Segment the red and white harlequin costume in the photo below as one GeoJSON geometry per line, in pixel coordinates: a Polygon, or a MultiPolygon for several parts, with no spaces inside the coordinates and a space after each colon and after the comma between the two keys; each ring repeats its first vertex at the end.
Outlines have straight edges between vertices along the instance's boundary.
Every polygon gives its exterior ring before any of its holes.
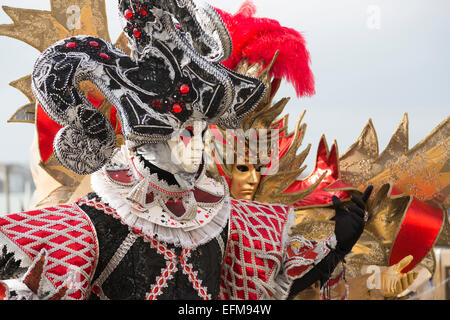
{"type": "Polygon", "coordinates": [[[342,246],[347,252],[363,223],[360,217],[347,239],[346,232],[338,232],[318,243],[299,237],[290,238],[290,228],[293,224],[293,210],[287,206],[231,200],[226,184],[207,177],[203,163],[192,172],[172,162],[168,140],[176,133],[192,130],[194,135],[185,140],[179,135],[177,144],[193,147],[190,141],[203,137],[202,129],[211,124],[229,128],[237,128],[244,116],[253,110],[265,94],[266,87],[260,80],[234,72],[219,63],[232,55],[232,43],[228,31],[218,14],[211,6],[200,6],[189,0],[176,1],[162,0],[143,1],[136,5],[130,0],[119,0],[119,8],[132,52],[132,58],[100,38],[85,36],[74,37],[59,41],[42,53],[35,65],[32,78],[33,93],[45,112],[61,127],[53,143],[55,156],[62,165],[79,174],[91,174],[93,192],[75,203],[3,216],[0,220],[0,298],[9,299],[284,299],[297,293],[318,280],[326,281],[345,253],[339,250],[342,246]],[[77,90],[77,84],[84,80],[90,80],[117,109],[126,145],[120,149],[115,148],[115,132],[108,119],[77,90]]]}
{"type": "MultiPolygon", "coordinates": [[[[319,243],[311,242],[301,237],[289,238],[289,230],[292,225],[293,211],[288,206],[264,204],[248,201],[230,200],[225,186],[203,176],[197,180],[195,196],[199,200],[216,201],[215,206],[200,206],[195,220],[199,227],[204,222],[205,226],[196,228],[191,225],[186,235],[192,237],[191,242],[184,240],[175,245],[157,239],[174,237],[179,228],[158,236],[155,230],[163,225],[178,223],[173,219],[164,220],[164,212],[158,220],[149,221],[124,197],[119,196],[132,187],[123,185],[132,175],[115,165],[115,169],[103,170],[93,175],[93,186],[97,194],[87,196],[76,203],[3,216],[0,220],[0,243],[11,265],[16,261],[16,268],[9,273],[18,279],[3,282],[14,295],[9,298],[51,297],[67,286],[63,299],[116,299],[114,286],[108,281],[128,276],[120,269],[131,260],[135,262],[146,257],[132,257],[135,249],[152,257],[159,257],[160,263],[155,266],[154,275],[142,278],[146,287],[128,298],[144,299],[175,298],[180,276],[190,285],[187,298],[218,299],[279,299],[287,297],[292,283],[307,273],[325,257],[336,244],[335,235],[319,243]],[[36,290],[32,293],[24,287],[25,272],[44,253],[45,257],[42,280],[36,290]],[[201,266],[203,260],[219,262],[206,270],[201,266]],[[104,229],[106,224],[115,232],[112,240],[104,229]],[[106,204],[104,200],[117,198],[113,206],[106,204]],[[202,239],[202,230],[208,230],[208,235],[202,239]],[[208,273],[217,275],[215,279],[207,278],[208,273]],[[110,247],[111,253],[105,252],[106,244],[110,247]]],[[[133,270],[134,275],[145,272],[146,268],[133,270]]],[[[133,288],[130,292],[137,292],[142,289],[133,288]]],[[[124,292],[127,285],[119,284],[124,292]]]]}

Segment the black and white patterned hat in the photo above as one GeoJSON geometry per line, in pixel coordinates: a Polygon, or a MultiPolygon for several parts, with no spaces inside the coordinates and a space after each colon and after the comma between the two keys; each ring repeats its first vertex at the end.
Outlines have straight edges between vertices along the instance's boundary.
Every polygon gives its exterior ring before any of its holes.
{"type": "Polygon", "coordinates": [[[128,146],[133,147],[168,140],[174,131],[196,120],[202,120],[228,128],[237,128],[243,117],[253,109],[265,93],[265,85],[258,80],[234,72],[219,64],[230,56],[232,49],[230,36],[218,13],[210,5],[195,3],[191,0],[119,0],[119,10],[132,53],[131,57],[104,40],[90,36],[79,36],[59,41],[41,54],[33,68],[32,87],[37,100],[49,116],[63,127],[57,135],[54,143],[55,155],[63,165],[79,174],[89,174],[101,168],[111,156],[115,143],[115,132],[106,117],[91,104],[78,88],[79,83],[86,80],[92,82],[117,109],[128,146]]]}

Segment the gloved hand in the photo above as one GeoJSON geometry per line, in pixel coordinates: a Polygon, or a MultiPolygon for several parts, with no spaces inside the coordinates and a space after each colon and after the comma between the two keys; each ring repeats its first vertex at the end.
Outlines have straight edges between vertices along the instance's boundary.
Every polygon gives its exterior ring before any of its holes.
{"type": "Polygon", "coordinates": [[[349,253],[360,237],[364,229],[365,223],[366,205],[371,193],[373,189],[373,186],[369,186],[364,192],[362,196],[360,197],[352,195],[351,199],[357,206],[350,205],[346,207],[344,205],[338,197],[334,196],[332,198],[333,203],[336,214],[335,215],[335,233],[337,242],[336,249],[345,255],[349,253]]]}

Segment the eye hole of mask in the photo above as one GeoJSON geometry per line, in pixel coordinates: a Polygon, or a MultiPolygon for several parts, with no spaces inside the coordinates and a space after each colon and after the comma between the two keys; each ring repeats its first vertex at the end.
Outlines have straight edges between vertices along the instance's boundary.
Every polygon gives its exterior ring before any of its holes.
{"type": "Polygon", "coordinates": [[[248,166],[243,165],[239,165],[238,167],[237,165],[237,169],[242,172],[246,172],[250,170],[249,169],[248,166]]]}
{"type": "Polygon", "coordinates": [[[194,128],[191,126],[189,126],[187,127],[181,131],[180,136],[181,139],[185,145],[186,146],[187,146],[194,135],[194,128]]]}

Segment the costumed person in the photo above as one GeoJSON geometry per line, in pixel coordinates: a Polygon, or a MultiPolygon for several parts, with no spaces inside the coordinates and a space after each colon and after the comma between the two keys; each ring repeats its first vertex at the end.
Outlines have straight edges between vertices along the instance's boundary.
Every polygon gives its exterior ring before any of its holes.
{"type": "Polygon", "coordinates": [[[266,88],[260,80],[231,71],[219,64],[231,55],[232,43],[226,28],[216,11],[208,5],[198,5],[190,1],[134,1],[120,0],[119,9],[131,50],[131,57],[103,39],[92,36],[78,36],[59,41],[43,52],[35,64],[32,77],[33,93],[45,112],[61,126],[54,141],[54,155],[62,165],[80,175],[90,174],[93,192],[77,202],[3,216],[0,220],[0,243],[2,247],[0,294],[2,299],[214,299],[220,297],[226,299],[282,299],[294,295],[319,279],[325,280],[358,240],[364,228],[365,206],[372,189],[368,187],[361,197],[354,197],[356,206],[346,208],[336,199],[336,227],[333,234],[319,242],[310,241],[300,236],[288,237],[293,222],[293,207],[230,199],[226,185],[209,178],[205,173],[203,137],[207,126],[212,124],[235,129],[266,93],[266,88]],[[116,148],[116,131],[110,121],[76,87],[81,81],[91,81],[117,110],[125,142],[121,148],[116,148]]]}
{"type": "MultiPolygon", "coordinates": [[[[304,39],[297,31],[280,26],[275,20],[254,17],[256,7],[247,1],[234,16],[219,10],[229,30],[235,45],[232,57],[223,63],[228,67],[248,75],[259,76],[266,84],[271,94],[261,101],[257,109],[244,118],[241,128],[244,133],[252,129],[279,130],[278,135],[273,137],[278,142],[279,154],[273,163],[263,162],[255,157],[251,160],[248,153],[238,163],[226,164],[224,150],[230,147],[238,160],[237,150],[242,144],[249,148],[259,137],[249,135],[243,140],[219,128],[213,128],[215,139],[215,157],[220,175],[226,177],[233,198],[294,205],[297,215],[295,232],[319,241],[333,231],[335,211],[331,200],[334,195],[348,201],[352,194],[358,194],[369,184],[376,184],[379,193],[369,208],[369,221],[360,239],[346,259],[346,276],[348,292],[342,288],[343,271],[338,270],[330,283],[330,293],[334,298],[347,297],[351,299],[389,299],[403,296],[417,289],[417,282],[411,286],[419,274],[421,283],[427,282],[434,272],[433,244],[449,246],[447,221],[443,207],[448,199],[448,194],[433,204],[426,204],[413,197],[424,183],[413,182],[399,179],[400,155],[404,172],[412,171],[406,167],[413,154],[407,152],[407,117],[403,120],[385,152],[377,159],[371,150],[378,150],[376,135],[372,126],[366,126],[363,134],[358,140],[340,159],[344,167],[342,179],[337,143],[329,150],[325,137],[321,138],[317,153],[316,168],[308,177],[297,180],[303,170],[301,166],[309,151],[310,146],[297,156],[297,151],[301,145],[306,128],[301,122],[303,115],[298,119],[295,133],[287,134],[287,115],[280,120],[275,120],[283,111],[289,99],[283,99],[271,105],[282,77],[292,82],[299,96],[313,94],[314,81],[309,65],[309,55],[304,45],[304,39]],[[427,231],[413,246],[403,247],[410,237],[417,239],[416,235],[408,232],[408,225],[419,215],[431,223],[423,226],[427,231]],[[370,156],[378,162],[370,166],[379,173],[383,181],[362,171],[365,158],[370,156]],[[404,195],[394,190],[401,184],[409,186],[404,195]],[[396,172],[382,172],[395,162],[396,172]],[[276,168],[276,174],[261,174],[262,167],[270,173],[272,167],[276,168]],[[411,192],[412,186],[417,184],[417,191],[411,192]],[[441,226],[444,230],[438,235],[441,226]]],[[[437,194],[443,190],[448,190],[448,183],[438,177],[445,177],[444,166],[449,156],[441,146],[432,147],[439,141],[449,141],[445,136],[448,125],[448,118],[425,140],[415,147],[415,168],[422,168],[422,173],[416,172],[408,177],[422,177],[427,169],[437,165],[440,169],[432,172],[437,178],[433,191],[437,194]],[[435,149],[431,158],[419,160],[417,156],[424,149],[435,149]]],[[[297,299],[320,298],[318,289],[303,290],[297,299]]],[[[429,199],[434,197],[428,189],[429,199]]]]}

